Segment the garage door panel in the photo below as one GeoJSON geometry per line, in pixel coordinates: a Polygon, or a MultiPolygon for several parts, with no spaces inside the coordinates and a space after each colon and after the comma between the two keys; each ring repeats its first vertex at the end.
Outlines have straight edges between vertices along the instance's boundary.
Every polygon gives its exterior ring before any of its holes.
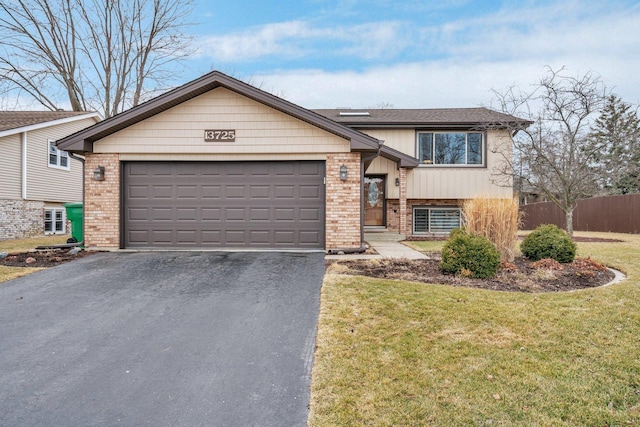
{"type": "Polygon", "coordinates": [[[324,162],[302,162],[130,162],[124,164],[124,247],[205,247],[324,248],[324,162]]]}
{"type": "Polygon", "coordinates": [[[320,241],[320,233],[316,231],[300,231],[299,235],[299,239],[302,244],[311,244],[309,245],[318,244],[320,241]]]}
{"type": "Polygon", "coordinates": [[[295,209],[293,208],[276,208],[274,211],[274,220],[277,221],[293,221],[295,216],[295,209]]]}
{"type": "Polygon", "coordinates": [[[153,199],[165,199],[169,200],[173,199],[173,186],[167,185],[151,185],[149,189],[149,197],[153,199]]]}
{"type": "Polygon", "coordinates": [[[279,246],[292,244],[295,240],[295,232],[293,231],[276,231],[274,234],[274,243],[279,246]]]}
{"type": "Polygon", "coordinates": [[[321,190],[319,186],[317,185],[302,185],[300,186],[299,187],[299,197],[302,199],[316,199],[320,196],[321,190]]]}
{"type": "Polygon", "coordinates": [[[210,221],[219,222],[223,219],[222,216],[222,209],[218,208],[202,208],[201,213],[201,217],[202,221],[210,221]]]}
{"type": "Polygon", "coordinates": [[[321,214],[320,210],[318,209],[300,209],[299,212],[299,217],[300,221],[310,221],[315,222],[320,220],[321,214]]]}
{"type": "Polygon", "coordinates": [[[196,185],[176,185],[176,197],[179,199],[196,199],[198,195],[197,194],[198,189],[196,185]]]}
{"type": "Polygon", "coordinates": [[[202,185],[201,188],[202,190],[201,195],[203,199],[220,199],[222,196],[222,189],[220,185],[202,185]]]}
{"type": "Polygon", "coordinates": [[[276,185],[275,188],[275,195],[274,193],[275,198],[280,199],[294,199],[295,197],[295,187],[292,185],[276,185]]]}
{"type": "Polygon", "coordinates": [[[271,197],[271,187],[267,185],[252,185],[250,188],[250,197],[253,199],[270,199],[271,197]]]}
{"type": "Polygon", "coordinates": [[[245,199],[246,197],[246,187],[243,185],[228,185],[226,188],[225,195],[227,199],[245,199]]]}

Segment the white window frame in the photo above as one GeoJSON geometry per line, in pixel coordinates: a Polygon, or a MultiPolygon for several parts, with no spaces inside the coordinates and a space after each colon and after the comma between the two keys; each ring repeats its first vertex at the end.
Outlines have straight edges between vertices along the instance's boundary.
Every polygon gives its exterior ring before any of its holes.
{"type": "Polygon", "coordinates": [[[62,234],[66,234],[66,213],[64,208],[52,207],[45,207],[43,216],[44,224],[44,233],[47,235],[62,234]],[[51,222],[51,226],[49,230],[47,230],[47,224],[51,222]],[[47,213],[51,213],[49,219],[47,217],[47,213]]]}
{"type": "Polygon", "coordinates": [[[54,141],[48,139],[47,156],[47,162],[49,167],[59,169],[66,170],[70,170],[70,156],[66,151],[60,150],[54,145],[54,141]],[[62,164],[62,158],[66,159],[66,166],[62,164]],[[52,162],[52,156],[55,156],[55,162],[52,162]]]}
{"type": "Polygon", "coordinates": [[[442,234],[448,234],[452,229],[462,227],[462,215],[460,207],[442,206],[414,206],[412,213],[412,233],[415,235],[442,234]],[[432,211],[447,211],[458,212],[458,224],[450,229],[438,229],[436,230],[432,229],[433,224],[432,221],[432,211]],[[416,231],[416,211],[427,210],[427,230],[416,231]]]}
{"type": "Polygon", "coordinates": [[[416,158],[421,162],[419,167],[459,167],[482,168],[486,167],[486,156],[487,152],[486,145],[486,141],[487,137],[486,132],[474,131],[458,131],[454,130],[446,131],[425,131],[417,131],[415,144],[416,150],[416,158]],[[441,134],[465,134],[465,151],[464,155],[465,163],[432,163],[435,155],[436,147],[436,135],[441,134]],[[469,148],[469,134],[479,134],[481,138],[480,144],[481,152],[481,159],[480,163],[468,163],[469,148]],[[421,158],[420,136],[424,134],[432,134],[431,149],[432,161],[422,161],[421,158]]]}

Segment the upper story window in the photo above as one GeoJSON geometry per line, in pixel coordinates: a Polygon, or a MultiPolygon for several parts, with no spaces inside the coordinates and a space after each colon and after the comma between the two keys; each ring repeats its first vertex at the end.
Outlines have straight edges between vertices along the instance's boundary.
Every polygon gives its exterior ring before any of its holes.
{"type": "Polygon", "coordinates": [[[59,168],[69,170],[69,154],[65,151],[60,150],[54,145],[52,141],[48,141],[48,163],[50,167],[59,168]]]}
{"type": "Polygon", "coordinates": [[[426,165],[475,165],[480,166],[484,164],[483,134],[476,132],[418,132],[417,137],[417,148],[418,158],[421,164],[426,165]]]}

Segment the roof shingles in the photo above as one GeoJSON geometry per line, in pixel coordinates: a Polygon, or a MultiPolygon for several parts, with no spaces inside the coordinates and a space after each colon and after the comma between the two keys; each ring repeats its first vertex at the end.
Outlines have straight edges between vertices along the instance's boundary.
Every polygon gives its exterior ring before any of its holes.
{"type": "Polygon", "coordinates": [[[389,125],[393,126],[404,125],[418,126],[441,125],[473,125],[507,123],[517,123],[526,124],[526,120],[485,108],[453,108],[431,109],[317,109],[311,110],[317,113],[337,122],[353,126],[380,125],[389,125]],[[368,112],[368,115],[357,115],[358,112],[368,112]],[[340,112],[347,113],[341,116],[340,112]]]}
{"type": "Polygon", "coordinates": [[[13,129],[17,129],[38,124],[67,118],[80,115],[85,115],[88,113],[86,112],[54,111],[0,111],[0,131],[5,131],[13,129]]]}

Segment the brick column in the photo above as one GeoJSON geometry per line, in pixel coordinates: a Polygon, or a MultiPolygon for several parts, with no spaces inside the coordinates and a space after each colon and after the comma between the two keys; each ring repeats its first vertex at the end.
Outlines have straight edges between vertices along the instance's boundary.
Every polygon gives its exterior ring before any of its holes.
{"type": "Polygon", "coordinates": [[[407,228],[407,188],[407,177],[406,168],[400,167],[399,170],[399,180],[400,184],[399,189],[399,234],[408,235],[410,234],[407,228]]]}
{"type": "Polygon", "coordinates": [[[361,170],[360,153],[331,153],[327,155],[326,169],[326,250],[360,249],[361,245],[361,170]],[[340,180],[340,168],[344,164],[348,171],[348,177],[346,181],[340,180]]]}
{"type": "Polygon", "coordinates": [[[85,167],[85,188],[84,215],[85,229],[84,234],[85,248],[97,248],[118,249],[120,245],[120,165],[118,154],[93,154],[86,154],[85,167]],[[104,181],[93,181],[93,172],[99,165],[105,168],[104,181]]]}

